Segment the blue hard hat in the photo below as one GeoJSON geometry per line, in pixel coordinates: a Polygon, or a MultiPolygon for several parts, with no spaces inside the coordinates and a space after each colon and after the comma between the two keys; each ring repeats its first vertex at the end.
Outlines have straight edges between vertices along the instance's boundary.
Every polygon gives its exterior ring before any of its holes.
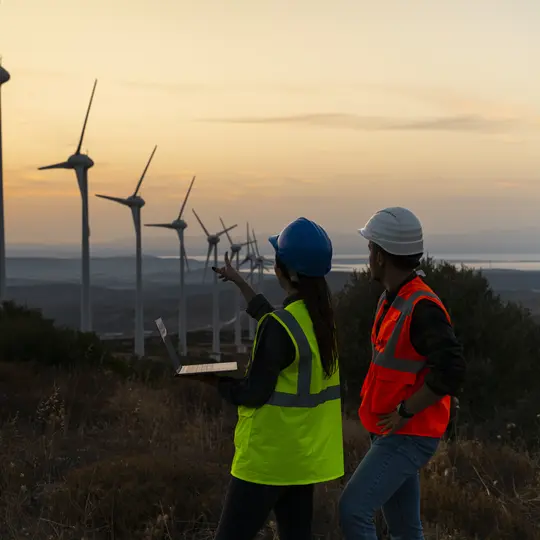
{"type": "Polygon", "coordinates": [[[323,228],[314,222],[303,217],[300,217],[285,227],[281,233],[270,237],[269,241],[276,251],[276,255],[284,264],[287,268],[300,274],[311,277],[323,277],[331,271],[331,263],[333,250],[331,240],[323,228]]]}

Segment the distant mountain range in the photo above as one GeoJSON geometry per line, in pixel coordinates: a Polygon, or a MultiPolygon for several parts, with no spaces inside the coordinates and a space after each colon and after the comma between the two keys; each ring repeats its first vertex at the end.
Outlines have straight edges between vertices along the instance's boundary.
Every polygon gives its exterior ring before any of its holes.
{"type": "MultiPolygon", "coordinates": [[[[540,228],[529,228],[520,230],[478,231],[456,234],[440,234],[426,235],[426,249],[432,254],[465,254],[469,255],[486,254],[538,254],[540,250],[540,228]]],[[[30,243],[10,244],[8,236],[7,257],[78,257],[80,253],[80,244],[30,243]]],[[[178,241],[174,234],[157,234],[144,231],[143,248],[145,254],[157,256],[178,255],[178,241]]],[[[134,238],[126,237],[99,243],[91,244],[92,255],[104,257],[130,255],[134,252],[134,238]]],[[[350,233],[331,233],[335,254],[366,254],[367,249],[359,234],[354,231],[350,233]]],[[[186,248],[190,256],[198,256],[206,254],[206,241],[203,235],[186,235],[186,248]]],[[[269,233],[259,233],[258,238],[260,248],[263,253],[270,255],[269,247],[266,241],[269,233]]],[[[229,246],[227,239],[223,237],[220,247],[221,253],[229,246]]],[[[242,238],[235,234],[233,239],[237,240],[242,238]]]]}
{"type": "MultiPolygon", "coordinates": [[[[45,257],[37,255],[22,257],[10,257],[7,261],[7,297],[19,303],[38,308],[61,324],[77,327],[79,319],[80,289],[80,260],[78,254],[64,257],[45,257]]],[[[133,331],[134,285],[135,263],[131,254],[113,257],[93,256],[91,263],[92,309],[95,330],[104,334],[116,333],[128,334],[133,331]]],[[[179,259],[157,257],[146,254],[143,264],[143,274],[145,317],[145,327],[147,331],[155,331],[154,320],[161,315],[173,329],[177,324],[179,283],[179,259]]],[[[540,313],[540,271],[497,270],[483,271],[495,290],[503,294],[504,298],[521,302],[536,313],[540,313]]],[[[189,258],[191,270],[185,274],[188,314],[188,330],[196,330],[211,323],[212,303],[211,287],[213,274],[210,269],[203,283],[204,261],[194,259],[193,255],[189,258]]],[[[234,315],[235,289],[231,284],[218,282],[220,293],[220,316],[222,321],[230,321],[234,315]]],[[[273,303],[282,301],[283,294],[272,272],[268,272],[262,284],[263,289],[273,303]]],[[[342,271],[336,268],[328,277],[330,287],[335,292],[339,291],[348,280],[350,275],[348,270],[342,271]]],[[[338,260],[345,266],[345,257],[338,260]]],[[[359,262],[358,258],[352,260],[355,264],[359,262]]]]}

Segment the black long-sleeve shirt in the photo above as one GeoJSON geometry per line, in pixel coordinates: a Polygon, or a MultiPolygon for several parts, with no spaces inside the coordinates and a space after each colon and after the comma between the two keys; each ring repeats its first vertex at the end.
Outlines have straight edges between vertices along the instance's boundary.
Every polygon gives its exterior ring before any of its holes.
{"type": "MultiPolygon", "coordinates": [[[[464,380],[465,364],[462,349],[444,312],[440,307],[430,300],[421,300],[416,305],[412,315],[410,331],[411,343],[419,354],[427,357],[427,366],[429,370],[424,383],[435,393],[441,395],[457,395],[464,380]]],[[[281,324],[271,317],[267,317],[259,330],[255,353],[245,377],[241,379],[229,377],[220,377],[218,388],[222,397],[227,401],[237,406],[260,407],[268,401],[274,391],[280,372],[291,364],[295,358],[295,347],[290,337],[281,324]]],[[[257,294],[247,306],[247,313],[258,321],[266,314],[275,310],[263,295],[257,294]]],[[[388,308],[399,291],[388,295],[388,308]]],[[[290,297],[284,303],[284,307],[298,298],[290,297]]],[[[412,275],[402,286],[416,276],[412,275]]]]}
{"type": "MultiPolygon", "coordinates": [[[[426,365],[429,369],[424,382],[434,393],[442,396],[447,395],[456,396],[460,391],[465,377],[465,361],[461,345],[456,337],[452,326],[449,322],[444,311],[436,304],[428,298],[418,301],[411,316],[410,335],[411,343],[418,354],[426,357],[426,365]]],[[[413,272],[394,293],[387,293],[385,309],[378,323],[378,330],[389,308],[403,286],[416,278],[417,274],[413,272]]]]}
{"type": "MultiPolygon", "coordinates": [[[[260,407],[268,401],[274,391],[280,372],[294,362],[296,353],[295,347],[290,337],[281,324],[272,317],[266,317],[258,331],[255,353],[245,377],[241,379],[237,379],[230,377],[221,377],[218,386],[221,396],[227,401],[235,405],[243,405],[249,407],[260,407]]],[[[274,307],[262,294],[258,294],[249,303],[246,310],[249,315],[258,321],[265,315],[274,311],[274,307]]],[[[292,296],[286,299],[283,305],[284,307],[298,299],[292,296]]]]}

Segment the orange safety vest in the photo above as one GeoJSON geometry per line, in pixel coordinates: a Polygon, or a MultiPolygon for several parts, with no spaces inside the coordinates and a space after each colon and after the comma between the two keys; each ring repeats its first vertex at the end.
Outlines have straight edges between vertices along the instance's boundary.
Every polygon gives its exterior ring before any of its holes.
{"type": "MultiPolygon", "coordinates": [[[[423,385],[426,374],[429,370],[426,366],[426,357],[420,355],[414,348],[410,339],[411,316],[418,301],[428,299],[442,308],[451,323],[450,317],[442,302],[432,290],[419,276],[404,285],[389,308],[377,334],[376,329],[386,304],[386,292],[380,298],[371,335],[372,349],[372,361],[361,391],[361,403],[359,409],[359,417],[364,427],[371,433],[381,434],[381,429],[377,424],[380,420],[380,416],[395,411],[401,401],[408,399],[423,385]]],[[[445,432],[449,423],[451,398],[447,395],[439,401],[420,412],[407,422],[404,427],[395,433],[429,437],[441,437],[445,432]]]]}

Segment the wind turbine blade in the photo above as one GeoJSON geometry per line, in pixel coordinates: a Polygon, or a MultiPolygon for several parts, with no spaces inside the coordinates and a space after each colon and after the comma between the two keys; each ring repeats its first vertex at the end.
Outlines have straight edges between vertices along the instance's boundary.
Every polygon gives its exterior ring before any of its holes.
{"type": "Polygon", "coordinates": [[[246,243],[248,246],[248,254],[249,256],[252,252],[251,246],[252,242],[251,238],[250,237],[249,227],[249,223],[246,223],[246,239],[247,239],[246,243]]]}
{"type": "Polygon", "coordinates": [[[196,177],[194,175],[188,189],[186,196],[180,209],[179,215],[178,216],[178,220],[180,220],[183,214],[187,201],[189,196],[196,177]]]}
{"type": "Polygon", "coordinates": [[[172,229],[173,228],[171,224],[169,223],[153,223],[151,224],[145,224],[146,227],[156,227],[167,228],[172,229]]]}
{"type": "Polygon", "coordinates": [[[71,167],[69,163],[67,162],[62,162],[64,163],[60,163],[52,165],[40,167],[39,166],[38,170],[42,170],[59,169],[70,169],[71,167]]]}
{"type": "Polygon", "coordinates": [[[198,221],[206,235],[208,236],[212,236],[210,234],[195,211],[196,210],[192,209],[193,212],[198,221]]]}
{"type": "Polygon", "coordinates": [[[228,232],[238,226],[236,224],[232,226],[218,233],[217,232],[217,236],[220,236],[224,234],[227,234],[228,237],[228,232]]]}
{"type": "Polygon", "coordinates": [[[227,230],[226,226],[224,223],[223,219],[221,217],[219,218],[224,230],[229,241],[232,246],[233,244],[233,242],[231,237],[229,234],[229,230],[227,230]]]}
{"type": "Polygon", "coordinates": [[[90,110],[91,108],[97,84],[97,78],[94,83],[93,89],[91,95],[89,104],[87,110],[82,130],[81,135],[77,149],[75,153],[80,155],[80,152],[82,145],[86,128],[90,110]]]}
{"type": "Polygon", "coordinates": [[[97,197],[119,203],[124,205],[129,206],[129,204],[127,200],[123,198],[110,196],[98,194],[96,194],[97,197]]]}
{"type": "Polygon", "coordinates": [[[212,245],[210,244],[209,244],[206,261],[204,269],[203,278],[203,282],[204,284],[207,272],[208,265],[212,249],[212,245]]]}
{"type": "Polygon", "coordinates": [[[157,144],[153,150],[148,161],[139,181],[135,190],[133,194],[133,197],[137,195],[141,185],[143,181],[149,167],[157,148],[157,144]]]}
{"type": "Polygon", "coordinates": [[[189,262],[188,259],[186,251],[184,245],[182,248],[182,256],[184,259],[186,266],[187,271],[190,272],[189,262]]]}

